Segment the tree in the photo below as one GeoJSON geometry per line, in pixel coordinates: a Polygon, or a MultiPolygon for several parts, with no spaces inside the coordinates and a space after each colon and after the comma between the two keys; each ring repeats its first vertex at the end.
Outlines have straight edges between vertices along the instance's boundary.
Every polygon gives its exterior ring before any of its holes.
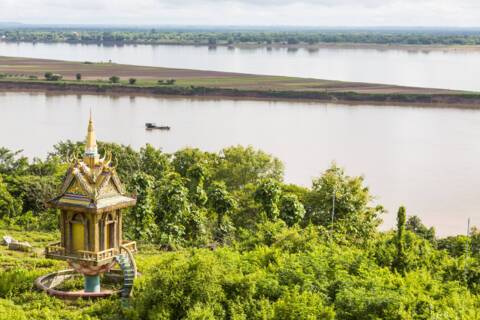
{"type": "Polygon", "coordinates": [[[17,175],[6,178],[8,185],[9,191],[14,198],[22,202],[24,211],[31,211],[36,214],[47,211],[46,202],[54,197],[57,186],[60,182],[55,179],[55,175],[51,174],[44,176],[29,174],[25,175],[17,175]]]}
{"type": "Polygon", "coordinates": [[[129,78],[129,84],[132,85],[136,84],[137,79],[135,78],[129,78]]]}
{"type": "Polygon", "coordinates": [[[255,199],[261,206],[266,218],[270,220],[276,220],[279,215],[279,207],[278,209],[281,193],[281,189],[279,183],[273,179],[263,179],[259,184],[254,194],[255,199]]]}
{"type": "Polygon", "coordinates": [[[46,72],[44,76],[46,80],[51,81],[58,81],[62,79],[63,77],[63,76],[59,74],[55,74],[51,72],[46,72]]]}
{"type": "Polygon", "coordinates": [[[288,226],[292,226],[302,221],[304,217],[306,211],[303,205],[295,194],[286,194],[281,197],[280,206],[280,217],[288,226]]]}
{"type": "Polygon", "coordinates": [[[187,225],[191,214],[191,206],[188,197],[189,191],[184,185],[181,177],[175,173],[171,173],[160,182],[157,194],[158,203],[156,211],[156,220],[161,232],[159,241],[165,244],[181,244],[185,239],[187,225]]]}
{"type": "Polygon", "coordinates": [[[82,80],[82,76],[81,73],[77,73],[76,76],[76,80],[78,81],[82,80]]]}
{"type": "Polygon", "coordinates": [[[363,240],[367,240],[376,230],[381,221],[379,217],[384,211],[381,206],[371,207],[370,203],[372,199],[368,188],[364,186],[362,177],[351,177],[346,175],[343,169],[334,164],[320,177],[313,180],[313,185],[311,191],[306,197],[306,221],[315,225],[321,225],[327,227],[331,227],[333,222],[333,227],[343,231],[350,236],[363,240]]]}
{"type": "Polygon", "coordinates": [[[408,230],[425,239],[433,243],[435,240],[435,231],[434,227],[428,228],[424,225],[419,217],[414,215],[409,217],[406,223],[406,230],[408,230]]]}
{"type": "Polygon", "coordinates": [[[21,201],[13,197],[9,192],[7,186],[3,181],[2,177],[0,175],[0,218],[9,218],[11,219],[22,213],[22,205],[21,201]]]}
{"type": "Polygon", "coordinates": [[[202,163],[198,163],[189,168],[187,172],[187,179],[186,184],[189,191],[189,196],[192,203],[198,206],[204,206],[208,200],[208,197],[204,189],[204,185],[205,181],[208,176],[208,171],[202,163]]]}
{"type": "Polygon", "coordinates": [[[137,205],[131,209],[131,219],[133,232],[135,239],[142,240],[151,241],[154,237],[157,231],[157,226],[155,222],[153,189],[154,184],[153,177],[141,172],[136,174],[135,174],[132,180],[133,188],[137,198],[137,205]]]}
{"type": "Polygon", "coordinates": [[[227,215],[234,210],[237,204],[235,200],[227,190],[224,183],[214,182],[208,190],[208,201],[211,208],[216,212],[217,216],[217,220],[216,229],[214,233],[215,239],[218,241],[223,242],[227,234],[231,232],[233,228],[229,220],[226,219],[227,215]]]}
{"type": "Polygon", "coordinates": [[[229,190],[235,190],[240,189],[249,183],[256,183],[256,180],[270,178],[281,182],[283,178],[283,165],[280,160],[262,151],[256,150],[251,147],[236,146],[223,149],[220,154],[218,162],[213,172],[213,179],[224,181],[229,190]]]}
{"type": "Polygon", "coordinates": [[[170,159],[170,155],[163,152],[159,149],[154,148],[151,144],[147,144],[140,149],[140,158],[141,170],[146,173],[152,176],[156,181],[160,180],[171,170],[170,159]]]}
{"type": "Polygon", "coordinates": [[[104,155],[111,151],[116,169],[122,181],[127,185],[129,185],[131,180],[135,173],[139,172],[141,167],[141,163],[140,154],[136,151],[130,146],[121,145],[114,143],[109,143],[97,141],[99,153],[104,155]]]}
{"type": "Polygon", "coordinates": [[[117,76],[111,76],[109,79],[110,82],[113,83],[118,83],[120,82],[120,78],[117,76]]]}
{"type": "Polygon", "coordinates": [[[185,148],[174,153],[173,157],[172,164],[176,172],[177,172],[183,177],[187,177],[190,169],[194,166],[200,164],[205,165],[208,169],[210,161],[215,161],[215,155],[204,152],[196,148],[185,148]]]}
{"type": "Polygon", "coordinates": [[[397,225],[396,246],[397,250],[395,258],[393,262],[393,269],[400,273],[404,274],[406,270],[407,264],[407,259],[405,251],[405,233],[406,215],[406,211],[404,206],[399,208],[397,215],[397,225]]]}
{"type": "Polygon", "coordinates": [[[0,174],[5,174],[7,175],[23,173],[28,170],[28,159],[22,156],[18,156],[24,151],[19,149],[19,151],[13,152],[5,148],[1,147],[0,150],[0,174]]]}

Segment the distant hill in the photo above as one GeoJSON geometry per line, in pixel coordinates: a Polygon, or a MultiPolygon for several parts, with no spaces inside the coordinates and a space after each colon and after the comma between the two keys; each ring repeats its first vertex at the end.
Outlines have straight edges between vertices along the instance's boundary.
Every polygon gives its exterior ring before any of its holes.
{"type": "Polygon", "coordinates": [[[4,22],[0,21],[0,28],[16,28],[24,26],[24,24],[18,22],[14,22],[6,21],[4,22]]]}

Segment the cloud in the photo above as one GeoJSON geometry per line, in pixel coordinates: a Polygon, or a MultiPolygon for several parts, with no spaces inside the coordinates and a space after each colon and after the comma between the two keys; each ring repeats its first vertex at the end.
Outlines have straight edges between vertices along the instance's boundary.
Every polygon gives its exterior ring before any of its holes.
{"type": "Polygon", "coordinates": [[[480,1],[476,0],[302,0],[298,1],[286,0],[127,0],[0,0],[0,21],[16,21],[28,23],[43,23],[108,24],[149,24],[162,25],[167,24],[190,25],[299,25],[322,26],[380,26],[384,25],[407,26],[480,26],[480,1]]]}

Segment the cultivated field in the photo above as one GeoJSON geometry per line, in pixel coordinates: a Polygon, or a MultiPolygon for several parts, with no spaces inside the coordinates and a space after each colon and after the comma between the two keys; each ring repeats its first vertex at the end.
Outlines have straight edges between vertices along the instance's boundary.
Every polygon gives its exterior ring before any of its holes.
{"type": "Polygon", "coordinates": [[[128,83],[129,78],[137,79],[136,86],[151,86],[156,84],[158,80],[176,79],[176,86],[191,86],[245,90],[263,90],[315,92],[350,92],[362,94],[426,94],[430,95],[441,94],[453,94],[462,92],[446,90],[362,83],[288,77],[268,76],[223,72],[138,66],[109,63],[74,62],[28,58],[0,57],[0,74],[4,74],[3,80],[26,80],[33,76],[41,80],[46,72],[61,74],[65,80],[75,80],[77,72],[82,75],[82,82],[89,83],[103,82],[112,76],[119,76],[122,83],[128,83]]]}

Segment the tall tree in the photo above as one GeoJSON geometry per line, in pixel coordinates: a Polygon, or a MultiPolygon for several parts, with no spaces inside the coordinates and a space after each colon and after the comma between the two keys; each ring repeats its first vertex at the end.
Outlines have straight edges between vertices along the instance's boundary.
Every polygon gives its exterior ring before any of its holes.
{"type": "Polygon", "coordinates": [[[217,216],[217,224],[214,236],[217,241],[223,242],[226,235],[234,228],[231,224],[229,218],[227,221],[226,216],[232,211],[233,211],[237,204],[234,198],[230,194],[223,183],[214,182],[208,190],[208,200],[211,208],[216,212],[217,216]]]}
{"type": "Polygon", "coordinates": [[[306,197],[306,221],[316,225],[321,225],[327,227],[332,226],[332,213],[334,213],[333,218],[333,227],[337,229],[342,229],[350,236],[356,238],[365,240],[370,238],[381,221],[380,214],[384,212],[383,207],[379,206],[371,206],[372,197],[368,188],[364,186],[363,177],[351,177],[345,174],[344,170],[334,163],[321,177],[313,180],[313,185],[311,191],[306,197]]]}
{"type": "Polygon", "coordinates": [[[393,269],[400,273],[404,274],[406,270],[407,265],[407,261],[405,250],[405,235],[406,215],[406,211],[405,207],[401,206],[398,211],[397,216],[397,225],[396,246],[397,250],[395,258],[393,262],[393,269]]]}

